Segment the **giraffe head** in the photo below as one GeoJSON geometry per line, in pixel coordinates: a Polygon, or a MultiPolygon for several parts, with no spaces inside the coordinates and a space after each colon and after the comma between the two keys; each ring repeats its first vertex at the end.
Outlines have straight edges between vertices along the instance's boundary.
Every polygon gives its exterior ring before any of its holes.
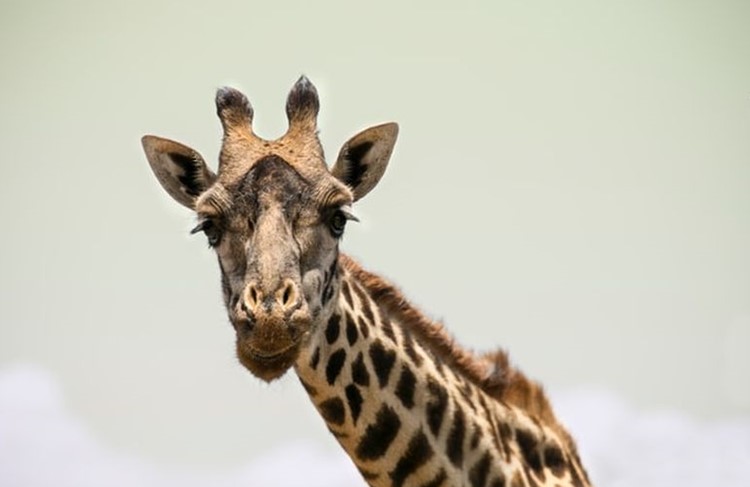
{"type": "Polygon", "coordinates": [[[218,256],[224,299],[230,321],[235,330],[237,354],[241,363],[259,378],[269,381],[279,377],[292,366],[311,335],[321,329],[334,310],[339,290],[338,245],[348,220],[356,220],[350,206],[370,191],[383,175],[397,137],[398,127],[392,123],[372,127],[361,132],[345,143],[331,169],[327,167],[317,133],[318,96],[315,87],[302,76],[289,93],[286,106],[289,127],[285,135],[275,140],[265,140],[255,135],[252,128],[253,110],[247,98],[237,90],[222,87],[217,93],[216,104],[224,135],[217,172],[213,172],[197,152],[177,142],[149,135],[141,140],[152,170],[163,187],[176,201],[196,212],[198,222],[192,233],[203,232],[218,256]]]}

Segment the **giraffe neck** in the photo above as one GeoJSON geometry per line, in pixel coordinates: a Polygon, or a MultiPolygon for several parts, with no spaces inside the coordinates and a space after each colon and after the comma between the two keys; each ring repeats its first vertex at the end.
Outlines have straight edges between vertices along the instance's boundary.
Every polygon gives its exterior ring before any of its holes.
{"type": "Polygon", "coordinates": [[[365,278],[372,277],[343,255],[340,261],[341,284],[337,306],[327,324],[313,336],[295,364],[297,375],[331,432],[347,452],[370,486],[444,486],[463,485],[478,486],[589,485],[567,434],[556,425],[546,426],[535,416],[493,397],[476,380],[491,363],[478,361],[455,346],[447,335],[434,336],[443,330],[436,323],[430,328],[414,326],[408,314],[397,310],[380,290],[368,285],[365,278]],[[451,355],[445,349],[455,347],[451,355]]]}

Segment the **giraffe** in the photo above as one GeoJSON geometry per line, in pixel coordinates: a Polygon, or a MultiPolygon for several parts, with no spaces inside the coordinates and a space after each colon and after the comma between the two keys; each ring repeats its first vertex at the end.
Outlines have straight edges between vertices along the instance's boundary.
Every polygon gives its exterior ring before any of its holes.
{"type": "Polygon", "coordinates": [[[288,131],[276,140],[263,140],[252,131],[253,110],[246,96],[233,88],[219,88],[216,97],[217,112],[224,132],[217,173],[211,170],[197,151],[177,142],[147,134],[141,139],[150,167],[168,195],[197,214],[197,225],[191,233],[203,232],[217,255],[226,310],[236,336],[236,352],[239,362],[258,378],[271,383],[292,368],[329,429],[370,486],[475,486],[590,486],[572,437],[557,420],[541,387],[512,366],[504,350],[477,355],[459,346],[441,324],[426,317],[389,281],[369,271],[338,250],[347,222],[357,220],[351,206],[380,182],[399,134],[396,123],[377,125],[359,133],[345,143],[329,170],[317,134],[318,94],[312,83],[303,76],[295,83],[287,98],[288,131]]]}

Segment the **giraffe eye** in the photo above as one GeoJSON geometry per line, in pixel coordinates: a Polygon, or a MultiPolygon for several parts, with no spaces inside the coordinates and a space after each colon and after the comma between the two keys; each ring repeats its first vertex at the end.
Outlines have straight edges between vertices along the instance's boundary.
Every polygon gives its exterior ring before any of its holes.
{"type": "Polygon", "coordinates": [[[332,233],[334,237],[339,238],[343,235],[344,230],[347,220],[346,215],[340,210],[336,210],[331,216],[329,221],[329,225],[332,233]]]}
{"type": "Polygon", "coordinates": [[[222,234],[221,230],[218,225],[211,220],[207,219],[200,222],[196,227],[192,229],[190,233],[194,234],[202,231],[206,236],[210,247],[216,247],[220,242],[222,234]]]}

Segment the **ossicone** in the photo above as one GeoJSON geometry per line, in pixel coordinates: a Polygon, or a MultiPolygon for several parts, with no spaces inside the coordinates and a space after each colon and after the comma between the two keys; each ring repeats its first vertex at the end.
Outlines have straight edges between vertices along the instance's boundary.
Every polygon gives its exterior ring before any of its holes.
{"type": "Polygon", "coordinates": [[[289,122],[290,129],[294,129],[298,128],[302,129],[315,130],[316,126],[316,120],[319,110],[319,100],[317,91],[315,87],[309,79],[303,75],[298,80],[292,88],[287,98],[286,111],[289,122]]]}
{"type": "Polygon", "coordinates": [[[216,101],[217,114],[220,119],[225,135],[232,131],[243,131],[252,133],[253,108],[245,95],[236,89],[229,87],[222,87],[217,90],[216,101]]]}

